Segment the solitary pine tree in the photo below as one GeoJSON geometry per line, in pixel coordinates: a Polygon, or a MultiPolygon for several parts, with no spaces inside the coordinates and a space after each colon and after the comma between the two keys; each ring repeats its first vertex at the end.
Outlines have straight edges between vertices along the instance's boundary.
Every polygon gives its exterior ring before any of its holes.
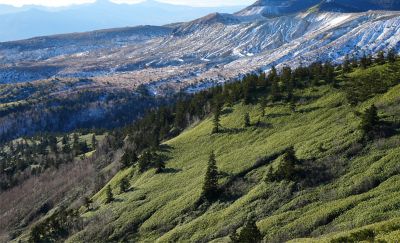
{"type": "Polygon", "coordinates": [[[128,191],[130,186],[130,182],[129,181],[126,177],[124,178],[120,181],[119,187],[120,185],[120,192],[123,193],[128,191]]]}
{"type": "Polygon", "coordinates": [[[212,134],[219,133],[220,131],[220,118],[221,110],[222,108],[220,104],[215,104],[214,106],[214,110],[213,127],[212,134]]]}
{"type": "Polygon", "coordinates": [[[164,159],[163,159],[160,157],[158,157],[158,159],[157,157],[154,165],[156,169],[156,173],[160,173],[164,171],[165,167],[165,163],[164,159]]]}
{"type": "Polygon", "coordinates": [[[216,161],[214,152],[213,151],[210,155],[204,181],[203,188],[202,197],[206,200],[210,202],[216,199],[218,195],[218,170],[216,165],[216,161]]]}
{"type": "Polygon", "coordinates": [[[235,242],[240,243],[259,243],[262,241],[262,237],[261,233],[258,228],[256,224],[255,220],[249,220],[240,232],[236,239],[237,241],[235,242]]]}
{"type": "Polygon", "coordinates": [[[113,193],[112,192],[111,187],[109,184],[106,188],[106,193],[105,191],[106,195],[106,201],[105,201],[107,204],[112,202],[114,199],[113,193]]]}
{"type": "Polygon", "coordinates": [[[370,139],[374,137],[379,131],[379,122],[380,124],[377,108],[374,104],[372,106],[365,110],[365,111],[362,115],[361,120],[362,118],[360,127],[362,131],[364,136],[366,139],[370,139]]]}
{"type": "Polygon", "coordinates": [[[245,113],[244,118],[244,127],[250,127],[251,123],[249,113],[245,113]]]}
{"type": "Polygon", "coordinates": [[[293,147],[289,147],[291,148],[288,148],[283,156],[281,163],[280,163],[274,176],[275,179],[280,180],[293,180],[296,175],[296,169],[295,167],[298,160],[295,154],[295,151],[293,147]]]}

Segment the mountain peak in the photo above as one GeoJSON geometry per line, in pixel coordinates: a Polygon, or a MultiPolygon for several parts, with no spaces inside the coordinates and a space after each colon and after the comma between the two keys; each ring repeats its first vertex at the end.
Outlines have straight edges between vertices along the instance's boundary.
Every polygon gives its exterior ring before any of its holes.
{"type": "Polygon", "coordinates": [[[259,0],[252,5],[237,13],[237,14],[242,16],[257,15],[261,15],[267,17],[271,17],[283,15],[287,14],[291,14],[307,10],[311,7],[316,5],[322,1],[320,0],[263,0],[259,0]]]}
{"type": "Polygon", "coordinates": [[[325,0],[319,5],[319,9],[323,11],[347,12],[363,12],[371,10],[383,10],[396,11],[400,10],[400,1],[396,0],[354,0],[350,1],[346,0],[325,0]]]}

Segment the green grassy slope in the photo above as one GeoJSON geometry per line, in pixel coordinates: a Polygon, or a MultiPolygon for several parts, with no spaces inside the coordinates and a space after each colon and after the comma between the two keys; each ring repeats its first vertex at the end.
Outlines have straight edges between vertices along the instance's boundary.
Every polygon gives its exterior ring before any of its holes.
{"type": "Polygon", "coordinates": [[[267,106],[265,117],[260,117],[259,106],[237,104],[230,108],[225,108],[221,123],[224,129],[223,133],[211,135],[212,125],[211,118],[204,120],[188,129],[179,136],[164,143],[164,152],[168,159],[166,172],[157,175],[153,169],[140,175],[133,167],[122,171],[110,181],[116,200],[110,204],[104,204],[105,188],[94,196],[95,210],[82,213],[88,222],[85,229],[69,238],[69,242],[84,242],[88,239],[110,240],[128,240],[148,242],[202,242],[214,240],[218,242],[229,242],[228,234],[242,226],[249,215],[256,217],[258,226],[268,242],[279,242],[296,239],[295,242],[322,242],[348,235],[365,227],[373,229],[378,239],[389,241],[400,238],[400,134],[365,144],[359,143],[361,134],[358,128],[360,120],[356,114],[362,111],[372,103],[376,104],[382,119],[393,124],[400,116],[400,84],[354,108],[347,104],[344,93],[327,86],[296,91],[299,101],[294,113],[288,105],[276,104],[267,106]],[[264,177],[269,166],[276,166],[280,159],[274,156],[293,144],[297,157],[315,166],[316,174],[321,167],[330,175],[328,181],[311,186],[307,186],[285,181],[265,184],[264,177]],[[218,167],[221,174],[219,184],[227,191],[221,200],[207,207],[197,205],[210,151],[215,151],[218,167]],[[132,190],[126,193],[119,193],[118,182],[127,175],[130,179],[132,190]],[[249,111],[253,125],[259,120],[262,125],[243,128],[243,115],[249,111]],[[255,166],[259,158],[274,158],[259,166],[255,166]]]}

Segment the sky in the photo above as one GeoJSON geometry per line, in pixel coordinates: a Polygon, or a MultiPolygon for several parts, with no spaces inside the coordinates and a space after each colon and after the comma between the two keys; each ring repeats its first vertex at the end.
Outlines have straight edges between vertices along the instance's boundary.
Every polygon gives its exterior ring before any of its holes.
{"type": "MultiPolygon", "coordinates": [[[[193,6],[198,7],[207,7],[228,6],[247,5],[256,1],[254,0],[158,0],[156,1],[167,3],[181,5],[193,6]]],[[[92,3],[97,0],[0,0],[0,4],[4,4],[11,5],[18,7],[31,4],[44,6],[51,7],[59,7],[79,4],[92,3]]],[[[128,3],[132,4],[141,2],[146,0],[109,0],[115,3],[128,3]]]]}

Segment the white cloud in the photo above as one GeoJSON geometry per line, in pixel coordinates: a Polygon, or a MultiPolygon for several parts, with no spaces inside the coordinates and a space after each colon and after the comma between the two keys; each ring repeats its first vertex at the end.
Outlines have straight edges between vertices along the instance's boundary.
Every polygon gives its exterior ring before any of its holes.
{"type": "MultiPolygon", "coordinates": [[[[156,1],[173,4],[195,6],[199,7],[212,6],[228,6],[243,5],[247,5],[256,1],[254,0],[156,0],[156,1]]],[[[58,7],[71,5],[76,4],[92,3],[97,0],[0,0],[0,4],[4,4],[11,5],[19,7],[31,4],[35,5],[39,5],[51,7],[58,7]]],[[[146,0],[109,0],[115,3],[126,3],[133,4],[145,1],[146,0]]]]}

